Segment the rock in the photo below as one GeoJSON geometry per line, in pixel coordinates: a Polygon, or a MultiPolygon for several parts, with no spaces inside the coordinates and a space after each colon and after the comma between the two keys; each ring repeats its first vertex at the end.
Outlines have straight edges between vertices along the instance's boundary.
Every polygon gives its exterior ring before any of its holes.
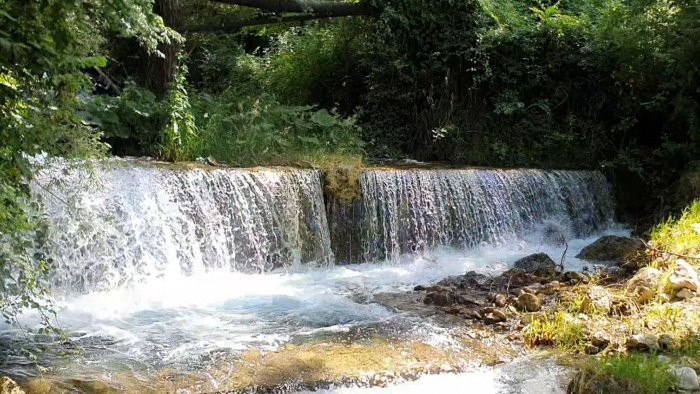
{"type": "Polygon", "coordinates": [[[651,334],[644,335],[642,334],[637,334],[627,338],[625,345],[627,349],[631,350],[654,351],[659,350],[659,346],[658,339],[655,335],[651,334]]]}
{"type": "Polygon", "coordinates": [[[689,299],[694,297],[695,295],[693,292],[686,288],[683,288],[675,294],[675,297],[681,300],[684,300],[689,299]]]}
{"type": "Polygon", "coordinates": [[[450,287],[441,285],[437,284],[439,285],[434,285],[426,287],[425,286],[425,291],[430,292],[428,293],[435,292],[442,292],[446,291],[448,292],[452,290],[450,287]]]}
{"type": "Polygon", "coordinates": [[[519,295],[517,296],[524,294],[532,294],[536,295],[537,294],[537,290],[530,287],[522,287],[524,288],[520,288],[517,293],[519,295]]]}
{"type": "Polygon", "coordinates": [[[546,317],[545,313],[540,311],[540,312],[528,313],[524,313],[520,316],[521,320],[521,323],[525,325],[529,324],[534,320],[542,320],[546,317]]]}
{"type": "Polygon", "coordinates": [[[438,306],[448,306],[454,304],[454,297],[450,291],[436,291],[426,294],[424,299],[424,303],[429,304],[434,304],[438,306]]]}
{"type": "Polygon", "coordinates": [[[629,294],[633,296],[638,303],[646,303],[655,297],[659,282],[660,270],[650,267],[644,267],[637,272],[627,283],[626,289],[629,294]]]}
{"type": "Polygon", "coordinates": [[[666,333],[659,335],[658,340],[659,347],[664,350],[666,350],[670,348],[673,342],[673,337],[669,334],[666,333]]]}
{"type": "Polygon", "coordinates": [[[531,273],[537,272],[541,272],[549,274],[553,274],[556,270],[556,264],[547,254],[543,253],[537,253],[525,257],[518,260],[514,263],[514,268],[519,268],[531,273]]]}
{"type": "Polygon", "coordinates": [[[541,299],[535,295],[530,293],[523,293],[518,297],[517,302],[518,308],[522,311],[532,312],[536,312],[540,310],[542,305],[541,299]]]}
{"type": "Polygon", "coordinates": [[[586,283],[590,280],[589,279],[587,275],[579,272],[573,271],[569,271],[565,273],[564,272],[563,277],[565,280],[575,284],[578,283],[586,283]]]}
{"type": "Polygon", "coordinates": [[[673,374],[677,377],[678,384],[677,388],[681,390],[692,391],[696,391],[700,390],[700,385],[698,381],[698,377],[696,373],[692,368],[688,367],[677,367],[672,369],[673,374]]]}
{"type": "Polygon", "coordinates": [[[8,377],[2,377],[0,380],[0,394],[25,394],[25,391],[21,389],[21,387],[14,381],[8,377]]]}
{"type": "Polygon", "coordinates": [[[576,258],[598,262],[608,262],[619,263],[635,255],[639,252],[644,249],[644,244],[640,239],[608,235],[610,236],[604,236],[582,249],[576,258]]]}
{"type": "Polygon", "coordinates": [[[544,285],[539,289],[539,293],[545,295],[552,295],[557,293],[561,288],[561,283],[558,281],[554,281],[547,283],[544,285]]]}
{"type": "Polygon", "coordinates": [[[507,315],[503,312],[497,309],[492,310],[494,311],[488,313],[484,315],[484,321],[488,324],[492,324],[500,322],[503,322],[507,320],[507,315]]]}
{"type": "Polygon", "coordinates": [[[672,360],[670,357],[660,354],[658,356],[657,354],[657,359],[660,363],[669,364],[670,364],[672,360]]]}
{"type": "Polygon", "coordinates": [[[481,301],[473,297],[471,297],[466,294],[461,294],[457,296],[457,301],[459,304],[466,305],[473,305],[481,307],[485,304],[481,301]]]}
{"type": "Polygon", "coordinates": [[[206,164],[210,165],[211,166],[218,166],[219,164],[213,156],[208,156],[206,159],[206,164]]]}
{"type": "Polygon", "coordinates": [[[522,269],[518,268],[513,268],[504,272],[499,278],[504,284],[506,283],[513,287],[521,286],[530,283],[530,275],[522,269]]]}
{"type": "Polygon", "coordinates": [[[597,346],[590,344],[588,344],[585,349],[585,352],[590,355],[594,355],[600,352],[600,350],[597,346]]]}
{"type": "Polygon", "coordinates": [[[417,292],[420,291],[425,291],[426,289],[427,288],[423,285],[418,285],[416,286],[415,286],[413,290],[417,292]]]}
{"type": "Polygon", "coordinates": [[[698,277],[694,268],[683,259],[677,259],[675,263],[675,267],[669,279],[669,287],[674,290],[686,289],[694,291],[697,291],[698,287],[698,277]]]}
{"type": "Polygon", "coordinates": [[[493,297],[494,304],[499,307],[503,307],[507,305],[508,303],[508,298],[505,294],[501,293],[496,293],[493,297]]]}
{"type": "Polygon", "coordinates": [[[606,314],[610,311],[612,304],[612,296],[608,290],[600,286],[591,286],[588,290],[583,300],[582,305],[583,309],[588,312],[597,312],[606,314]]]}
{"type": "Polygon", "coordinates": [[[474,271],[468,271],[463,277],[462,281],[466,287],[467,286],[478,287],[486,283],[489,279],[489,277],[483,274],[480,274],[474,271]]]}
{"type": "Polygon", "coordinates": [[[605,348],[609,345],[610,341],[609,337],[605,334],[601,332],[596,332],[589,335],[589,339],[591,342],[591,344],[601,349],[605,348]]]}

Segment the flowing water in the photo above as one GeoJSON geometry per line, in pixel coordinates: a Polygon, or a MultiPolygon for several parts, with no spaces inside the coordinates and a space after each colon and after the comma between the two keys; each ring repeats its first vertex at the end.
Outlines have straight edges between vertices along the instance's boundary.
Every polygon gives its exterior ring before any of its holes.
{"type": "MultiPolygon", "coordinates": [[[[331,229],[343,229],[326,213],[321,175],[318,171],[280,168],[232,169],[167,166],[151,162],[114,159],[85,166],[59,161],[40,171],[33,184],[34,194],[43,201],[49,225],[46,253],[54,260],[52,284],[56,298],[58,323],[79,351],[61,357],[62,347],[51,337],[23,333],[16,328],[2,327],[2,372],[19,377],[38,374],[21,349],[27,343],[41,346],[40,364],[63,378],[106,380],[118,386],[125,373],[144,384],[165,371],[207,371],[212,389],[226,387],[227,373],[208,373],[219,358],[240,359],[249,349],[267,351],[340,337],[347,341],[370,335],[403,341],[414,341],[441,348],[460,348],[448,329],[429,319],[385,307],[374,300],[379,293],[403,291],[470,270],[495,274],[529,253],[544,251],[557,258],[563,254],[562,236],[568,240],[567,268],[581,268],[585,263],[570,257],[602,233],[624,233],[612,224],[613,206],[608,183],[596,172],[521,170],[368,170],[361,175],[362,200],[350,228],[357,232],[361,252],[352,264],[336,264],[334,255],[348,255],[334,240],[331,229]]],[[[485,382],[496,393],[510,373],[494,369],[427,379],[485,382]]],[[[20,318],[23,326],[34,327],[40,319],[30,310],[20,318]]],[[[421,386],[419,381],[400,390],[406,392],[421,386]]],[[[469,366],[479,360],[464,360],[469,366]]]]}

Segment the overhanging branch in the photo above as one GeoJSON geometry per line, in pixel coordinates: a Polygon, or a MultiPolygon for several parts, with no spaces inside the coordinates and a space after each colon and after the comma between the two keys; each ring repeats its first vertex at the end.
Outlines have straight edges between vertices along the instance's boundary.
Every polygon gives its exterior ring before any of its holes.
{"type": "Polygon", "coordinates": [[[357,2],[331,1],[309,0],[209,0],[219,3],[250,7],[273,12],[284,12],[310,14],[316,15],[320,17],[331,17],[352,16],[371,15],[375,13],[375,9],[367,1],[357,2]]]}
{"type": "Polygon", "coordinates": [[[186,26],[182,32],[187,33],[199,33],[216,32],[223,33],[234,32],[244,27],[293,22],[298,22],[319,19],[330,18],[332,16],[311,14],[301,14],[299,15],[277,16],[262,17],[246,20],[222,23],[223,24],[207,24],[186,26]]]}

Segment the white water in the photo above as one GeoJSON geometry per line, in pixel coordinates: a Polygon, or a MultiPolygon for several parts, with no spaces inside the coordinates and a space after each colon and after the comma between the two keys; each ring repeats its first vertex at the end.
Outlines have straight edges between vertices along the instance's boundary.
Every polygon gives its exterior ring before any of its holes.
{"type": "MultiPolygon", "coordinates": [[[[253,171],[235,170],[170,169],[131,161],[117,161],[115,166],[96,165],[98,185],[80,185],[87,176],[84,170],[52,168],[39,177],[34,191],[44,197],[51,225],[48,252],[57,261],[54,283],[58,296],[58,323],[85,352],[68,359],[45,356],[44,363],[66,375],[104,376],[125,368],[145,379],[158,368],[190,369],[202,366],[218,351],[236,355],[245,349],[271,350],[290,342],[298,343],[323,335],[352,335],[353,329],[368,328],[392,338],[412,339],[441,346],[455,346],[448,331],[427,319],[388,309],[373,301],[376,293],[402,291],[468,271],[496,274],[508,268],[515,260],[534,252],[546,252],[557,261],[564,251],[551,231],[583,237],[569,240],[565,268],[580,269],[586,264],[572,257],[603,233],[625,233],[609,226],[612,212],[608,186],[599,174],[562,172],[551,175],[541,171],[479,172],[436,172],[430,174],[371,172],[369,177],[380,177],[371,192],[363,179],[365,212],[373,212],[363,243],[384,252],[365,252],[370,262],[334,267],[319,177],[316,171],[270,169],[253,171]],[[464,200],[458,200],[471,186],[480,188],[464,200]],[[57,187],[47,189],[54,176],[60,181],[57,187]],[[539,181],[549,182],[543,190],[536,187],[539,181]],[[369,234],[384,234],[374,239],[369,234]]],[[[478,380],[498,391],[492,370],[485,375],[477,373],[424,379],[445,379],[442,384],[478,380]]],[[[5,369],[18,374],[28,373],[20,356],[10,355],[5,369]]],[[[21,334],[5,326],[1,337],[22,343],[21,334]]],[[[21,324],[34,327],[40,319],[31,311],[22,316],[21,324]]],[[[410,383],[399,391],[411,392],[410,383]]]]}
{"type": "MultiPolygon", "coordinates": [[[[380,292],[409,291],[416,285],[432,283],[450,275],[459,275],[471,270],[494,275],[506,269],[517,259],[531,253],[543,251],[554,257],[562,256],[563,248],[542,243],[536,235],[529,240],[518,239],[501,246],[487,246],[464,252],[444,248],[405,258],[398,262],[372,263],[321,268],[287,270],[265,274],[246,274],[220,270],[192,275],[175,274],[149,280],[127,289],[118,289],[67,297],[59,301],[58,324],[72,334],[73,341],[94,352],[72,366],[80,370],[88,365],[101,373],[107,373],[116,366],[129,365],[133,368],[179,365],[183,367],[196,365],[210,353],[223,350],[229,352],[252,348],[271,350],[290,341],[298,342],[323,333],[345,333],[356,327],[375,325],[388,328],[385,334],[436,344],[450,343],[449,334],[426,320],[390,310],[373,302],[372,295],[380,292]]],[[[572,257],[583,247],[596,238],[571,240],[565,265],[570,269],[580,269],[586,264],[572,257]]],[[[28,313],[22,321],[27,325],[36,324],[37,318],[28,313]]],[[[616,234],[626,233],[620,229],[616,234]]]]}

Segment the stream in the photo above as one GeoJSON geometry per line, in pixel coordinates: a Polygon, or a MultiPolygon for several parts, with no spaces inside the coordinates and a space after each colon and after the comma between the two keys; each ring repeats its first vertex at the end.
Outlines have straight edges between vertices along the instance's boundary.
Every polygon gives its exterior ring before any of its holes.
{"type": "Polygon", "coordinates": [[[567,371],[550,359],[514,354],[494,365],[472,355],[459,326],[378,303],[379,294],[411,291],[414,286],[473,271],[495,276],[509,268],[516,259],[541,251],[558,260],[566,250],[564,260],[567,270],[581,270],[588,265],[572,256],[602,234],[627,234],[625,229],[614,223],[611,189],[601,174],[586,171],[390,169],[365,170],[361,178],[362,198],[352,215],[337,212],[327,200],[319,171],[282,168],[240,169],[177,167],[135,159],[112,159],[87,165],[56,161],[41,169],[32,185],[50,223],[45,253],[53,259],[52,285],[57,312],[56,323],[66,333],[69,345],[53,336],[28,333],[24,328],[38,328],[39,314],[29,310],[20,317],[22,328],[0,325],[0,371],[45,392],[244,392],[249,391],[351,393],[463,392],[464,386],[480,393],[558,393],[567,371]],[[37,363],[29,358],[23,348],[36,348],[37,363]],[[342,356],[359,360],[350,366],[342,356]]]}

